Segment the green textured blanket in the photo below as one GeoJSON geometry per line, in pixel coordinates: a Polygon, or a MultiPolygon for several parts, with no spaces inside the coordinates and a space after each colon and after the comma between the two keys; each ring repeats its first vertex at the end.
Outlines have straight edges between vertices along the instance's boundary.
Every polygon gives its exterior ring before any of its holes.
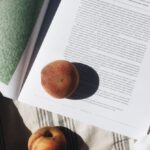
{"type": "Polygon", "coordinates": [[[38,14],[40,9],[43,2],[43,0],[0,0],[0,79],[3,83],[8,84],[15,70],[23,52],[26,46],[28,40],[32,31],[34,25],[38,14]]]}

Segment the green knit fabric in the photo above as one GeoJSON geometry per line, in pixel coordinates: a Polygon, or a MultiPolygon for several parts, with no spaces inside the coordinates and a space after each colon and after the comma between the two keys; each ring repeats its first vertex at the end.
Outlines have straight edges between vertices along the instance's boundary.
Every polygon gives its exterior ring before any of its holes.
{"type": "Polygon", "coordinates": [[[0,0],[0,81],[6,84],[8,84],[16,68],[19,61],[24,50],[31,33],[41,6],[43,2],[43,0],[0,0]]]}

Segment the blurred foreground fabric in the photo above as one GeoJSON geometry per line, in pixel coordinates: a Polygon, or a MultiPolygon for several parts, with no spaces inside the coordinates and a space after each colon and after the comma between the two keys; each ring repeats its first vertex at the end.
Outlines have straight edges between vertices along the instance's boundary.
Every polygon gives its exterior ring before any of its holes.
{"type": "Polygon", "coordinates": [[[70,118],[55,114],[41,109],[37,108],[15,101],[9,100],[1,96],[0,101],[0,120],[2,124],[3,133],[6,150],[27,150],[27,143],[28,139],[32,132],[36,130],[41,127],[48,126],[58,126],[64,129],[65,134],[68,140],[68,149],[66,150],[132,150],[133,148],[134,140],[124,136],[122,136],[118,134],[103,130],[99,128],[79,122],[70,118]]]}

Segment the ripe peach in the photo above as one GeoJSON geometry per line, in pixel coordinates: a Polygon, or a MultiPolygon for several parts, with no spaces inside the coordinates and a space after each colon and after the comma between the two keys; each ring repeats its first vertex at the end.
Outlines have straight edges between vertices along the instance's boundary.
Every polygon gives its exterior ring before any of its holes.
{"type": "Polygon", "coordinates": [[[66,139],[64,135],[61,130],[57,127],[44,127],[39,129],[34,133],[30,136],[28,143],[28,150],[66,150],[67,146],[67,144],[66,139]]]}
{"type": "Polygon", "coordinates": [[[75,66],[75,65],[65,60],[57,60],[51,63],[50,63],[43,68],[41,72],[41,83],[43,87],[46,91],[46,92],[52,96],[56,97],[57,98],[63,98],[71,96],[76,89],[79,83],[79,75],[78,71],[75,66]]]}

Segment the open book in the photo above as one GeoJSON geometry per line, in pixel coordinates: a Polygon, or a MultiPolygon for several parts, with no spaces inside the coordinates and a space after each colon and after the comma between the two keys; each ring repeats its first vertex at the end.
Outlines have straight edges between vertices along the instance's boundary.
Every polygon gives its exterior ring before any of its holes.
{"type": "Polygon", "coordinates": [[[63,0],[60,5],[37,56],[19,96],[19,101],[20,101],[64,115],[102,128],[135,138],[139,138],[147,133],[150,121],[150,70],[149,66],[150,62],[150,53],[149,49],[150,43],[150,1],[136,0],[63,0]],[[48,95],[42,87],[41,84],[41,71],[48,63],[61,59],[68,60],[77,64],[80,72],[80,84],[77,95],[71,99],[65,99],[59,100],[48,95]]]}

